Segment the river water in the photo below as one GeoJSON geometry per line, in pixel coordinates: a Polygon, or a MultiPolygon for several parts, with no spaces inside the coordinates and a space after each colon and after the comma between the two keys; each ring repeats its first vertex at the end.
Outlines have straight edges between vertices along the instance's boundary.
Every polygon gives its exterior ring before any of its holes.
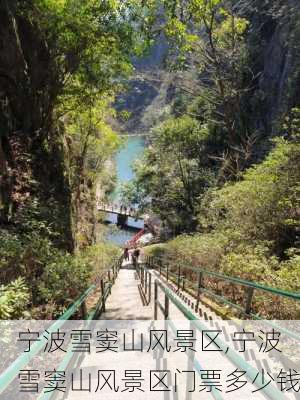
{"type": "MultiPolygon", "coordinates": [[[[121,149],[116,156],[117,184],[113,197],[113,198],[116,203],[120,199],[121,185],[129,181],[134,177],[134,173],[132,167],[133,162],[142,156],[142,154],[145,148],[145,138],[141,136],[128,136],[127,139],[121,149]]],[[[117,216],[114,214],[109,214],[108,220],[113,224],[109,226],[108,231],[106,235],[106,239],[118,245],[122,246],[136,234],[136,230],[125,229],[120,229],[115,225],[117,221],[117,216]]],[[[137,229],[143,228],[143,225],[141,221],[134,221],[131,217],[129,224],[137,229]]]]}

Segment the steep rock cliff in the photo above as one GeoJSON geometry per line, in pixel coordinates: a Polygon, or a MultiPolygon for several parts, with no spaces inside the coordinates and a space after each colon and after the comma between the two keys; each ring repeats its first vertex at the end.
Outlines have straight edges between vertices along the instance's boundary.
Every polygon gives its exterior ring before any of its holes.
{"type": "Polygon", "coordinates": [[[254,12],[250,17],[251,24],[249,36],[248,48],[252,56],[253,70],[259,76],[257,87],[255,94],[260,99],[258,107],[253,109],[253,117],[255,127],[264,132],[268,136],[274,136],[278,135],[284,118],[289,111],[294,107],[300,104],[300,48],[299,44],[300,36],[300,3],[294,0],[278,1],[270,2],[266,0],[265,1],[255,2],[254,12]]]}
{"type": "Polygon", "coordinates": [[[52,85],[56,81],[55,68],[51,68],[49,50],[37,26],[28,19],[23,16],[20,1],[0,1],[0,156],[0,223],[13,228],[17,223],[20,227],[26,209],[38,204],[39,219],[51,223],[54,230],[61,234],[57,241],[57,245],[71,250],[73,246],[71,229],[70,194],[64,162],[64,148],[60,129],[52,123],[54,100],[56,95],[57,85],[52,85]]]}

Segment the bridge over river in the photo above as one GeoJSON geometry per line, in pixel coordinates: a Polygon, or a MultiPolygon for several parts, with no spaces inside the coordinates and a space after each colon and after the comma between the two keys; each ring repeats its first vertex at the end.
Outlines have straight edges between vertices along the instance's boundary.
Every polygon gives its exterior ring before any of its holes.
{"type": "Polygon", "coordinates": [[[115,222],[118,226],[126,228],[127,227],[135,229],[144,229],[144,219],[142,216],[138,215],[137,210],[132,207],[127,207],[117,203],[109,203],[99,202],[97,206],[97,210],[106,214],[105,220],[108,222],[115,222]]]}
{"type": "MultiPolygon", "coordinates": [[[[216,305],[224,304],[234,314],[240,318],[237,326],[235,320],[225,326],[229,337],[234,329],[241,324],[242,319],[256,319],[260,318],[255,312],[253,304],[255,296],[269,296],[274,301],[293,301],[295,307],[299,307],[300,294],[283,291],[236,278],[197,268],[179,266],[175,268],[164,264],[161,259],[141,258],[138,262],[134,259],[126,261],[120,259],[96,277],[94,282],[69,308],[49,329],[62,327],[66,320],[78,316],[89,325],[91,320],[112,321],[130,321],[136,326],[140,326],[134,321],[147,322],[169,321],[175,332],[178,321],[187,321],[200,331],[214,332],[223,330],[229,315],[224,315],[216,305]],[[213,290],[210,280],[221,283],[223,290],[226,283],[244,292],[243,305],[239,304],[226,296],[226,291],[213,290]]],[[[254,399],[295,399],[281,392],[275,384],[264,385],[264,378],[257,375],[263,367],[269,370],[276,366],[276,362],[268,359],[265,353],[258,354],[253,343],[241,357],[241,344],[234,342],[232,347],[227,346],[225,342],[218,340],[214,343],[221,351],[213,351],[205,360],[213,369],[221,367],[227,371],[245,370],[251,389],[256,392],[254,399]],[[262,389],[258,393],[257,388],[262,389]]],[[[81,371],[92,371],[100,365],[109,365],[114,354],[96,353],[82,358],[76,353],[68,351],[57,370],[65,369],[71,364],[81,371]]],[[[0,377],[0,396],[15,381],[19,373],[44,346],[43,342],[36,344],[34,351],[21,355],[0,377]]],[[[133,395],[131,391],[125,392],[120,398],[118,393],[111,393],[104,398],[113,399],[171,399],[178,400],[178,393],[174,390],[171,392],[166,392],[148,393],[138,393],[133,395]]],[[[191,391],[187,380],[184,400],[199,399],[236,399],[235,393],[223,397],[223,393],[214,386],[208,391],[191,391]]],[[[125,368],[137,367],[142,353],[136,352],[129,357],[127,352],[119,355],[117,363],[122,363],[125,368]]],[[[203,369],[203,355],[198,359],[198,354],[193,354],[188,359],[189,368],[203,369]]],[[[167,369],[167,358],[162,352],[156,359],[158,368],[167,369]]],[[[81,400],[83,397],[81,391],[68,393],[68,399],[81,400]]],[[[38,400],[45,400],[57,398],[52,392],[40,394],[38,400]]],[[[239,391],[239,398],[244,399],[250,398],[243,386],[239,391]]],[[[298,334],[288,331],[284,331],[295,340],[300,340],[298,334]]],[[[92,393],[87,399],[99,399],[99,393],[92,393]]],[[[91,383],[88,378],[84,378],[82,384],[87,385],[91,383]]],[[[210,379],[201,379],[206,385],[210,384],[210,379]]]]}

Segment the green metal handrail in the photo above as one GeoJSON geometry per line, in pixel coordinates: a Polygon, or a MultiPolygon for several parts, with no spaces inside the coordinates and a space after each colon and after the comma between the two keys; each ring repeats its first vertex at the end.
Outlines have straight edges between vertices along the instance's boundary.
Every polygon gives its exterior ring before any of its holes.
{"type": "Polygon", "coordinates": [[[252,301],[254,293],[254,290],[264,291],[264,292],[283,297],[296,301],[300,301],[300,293],[295,293],[266,286],[254,282],[248,281],[238,278],[225,275],[204,269],[187,266],[182,267],[180,266],[177,267],[177,273],[173,272],[174,268],[162,265],[162,258],[147,257],[146,263],[148,266],[159,270],[161,274],[163,269],[168,280],[170,276],[177,280],[177,287],[179,291],[182,283],[183,291],[185,282],[188,282],[189,286],[196,290],[197,294],[197,301],[196,310],[199,306],[200,296],[203,292],[230,306],[236,309],[248,317],[251,317],[255,319],[261,319],[260,316],[251,312],[252,301]],[[203,278],[205,275],[222,280],[223,281],[228,282],[243,286],[246,290],[246,302],[244,310],[240,305],[234,303],[223,296],[219,295],[204,287],[203,282],[203,278]],[[198,275],[198,282],[195,283],[185,277],[181,272],[186,270],[191,271],[198,275]]]}
{"type": "Polygon", "coordinates": [[[152,275],[149,269],[144,266],[146,265],[136,263],[136,266],[135,266],[137,274],[140,280],[140,286],[143,293],[143,296],[145,300],[145,304],[148,305],[151,303],[151,293],[152,279],[152,275]]]}
{"type": "MultiPolygon", "coordinates": [[[[30,352],[22,354],[0,375],[0,395],[17,376],[20,370],[29,363],[32,358],[41,350],[46,343],[47,339],[43,337],[40,341],[35,343],[32,347],[30,352]]],[[[70,319],[70,318],[79,308],[83,303],[88,296],[94,291],[96,287],[95,285],[91,285],[66,311],[65,313],[54,322],[48,330],[49,333],[56,331],[63,326],[66,320],[70,319]]]]}
{"type": "MultiPolygon", "coordinates": [[[[0,394],[4,392],[13,380],[17,377],[20,370],[25,367],[42,348],[46,343],[47,339],[43,336],[40,341],[34,344],[29,352],[21,354],[0,376],[0,394]]],[[[70,305],[68,309],[46,330],[49,333],[56,331],[62,327],[66,320],[69,320],[82,306],[82,311],[86,310],[84,306],[86,299],[94,292],[97,287],[96,284],[92,284],[74,303],[70,305]]],[[[95,309],[88,315],[83,315],[83,319],[93,319],[98,315],[99,307],[103,305],[111,289],[111,282],[104,289],[95,309]]],[[[108,273],[112,268],[113,272],[113,281],[114,281],[122,263],[122,257],[112,267],[104,271],[101,275],[108,273]]]]}
{"type": "MultiPolygon", "coordinates": [[[[182,313],[187,319],[193,321],[194,326],[200,331],[207,330],[207,326],[203,323],[183,304],[175,297],[171,290],[167,288],[160,282],[156,279],[154,284],[155,284],[154,290],[155,294],[154,301],[155,308],[154,313],[154,319],[157,319],[157,307],[159,307],[164,314],[165,319],[169,319],[169,301],[171,301],[182,313]],[[158,299],[158,288],[160,288],[165,295],[165,309],[161,304],[158,299]]],[[[256,369],[249,364],[234,350],[230,348],[227,350],[228,346],[220,339],[216,338],[214,341],[219,348],[224,351],[225,356],[238,367],[242,369],[250,379],[255,380],[255,386],[260,387],[264,384],[263,379],[264,378],[260,378],[256,369]]],[[[282,400],[286,398],[276,387],[271,386],[267,386],[262,389],[271,399],[282,400]]]]}
{"type": "MultiPolygon", "coordinates": [[[[243,279],[230,276],[200,268],[198,268],[187,266],[182,267],[182,269],[190,270],[197,273],[201,272],[207,275],[209,275],[234,283],[244,286],[250,287],[272,293],[281,296],[291,298],[296,300],[300,300],[300,293],[296,293],[287,291],[266,286],[255,282],[244,280],[243,279]]],[[[161,259],[153,257],[153,260],[161,260],[161,259]]],[[[155,265],[150,261],[150,265],[155,265]]],[[[149,257],[147,261],[149,263],[149,257]]],[[[159,264],[155,264],[158,266],[160,266],[159,264]]],[[[165,266],[161,268],[166,268],[165,266]]]]}
{"type": "MultiPolygon", "coordinates": [[[[108,284],[105,290],[104,295],[100,297],[99,301],[97,304],[96,308],[89,314],[87,318],[88,322],[87,321],[87,326],[89,326],[92,320],[93,321],[99,314],[99,310],[102,309],[102,308],[105,303],[106,299],[110,293],[112,284],[108,284]]],[[[59,366],[57,369],[59,371],[65,371],[68,366],[73,360],[74,364],[79,357],[81,355],[78,353],[74,353],[72,350],[71,346],[69,346],[66,356],[64,357],[59,366]]],[[[58,394],[52,391],[47,393],[46,392],[42,392],[38,398],[38,400],[47,400],[54,399],[57,395],[58,394]]]]}

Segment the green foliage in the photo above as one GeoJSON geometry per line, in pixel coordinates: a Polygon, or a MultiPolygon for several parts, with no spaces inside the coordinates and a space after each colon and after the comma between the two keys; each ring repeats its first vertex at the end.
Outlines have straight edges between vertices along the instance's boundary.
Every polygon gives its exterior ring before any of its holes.
{"type": "Polygon", "coordinates": [[[15,234],[8,234],[6,231],[0,230],[0,242],[1,248],[0,269],[1,269],[8,266],[9,265],[14,266],[15,262],[17,265],[17,261],[22,248],[22,244],[19,240],[18,236],[15,234]]]}
{"type": "Polygon", "coordinates": [[[220,190],[215,191],[209,201],[209,212],[202,220],[205,226],[209,225],[227,231],[230,236],[237,237],[237,241],[247,241],[252,244],[267,240],[272,243],[272,248],[282,257],[284,251],[293,246],[296,239],[296,233],[299,228],[299,211],[300,149],[299,143],[293,142],[289,143],[283,140],[277,140],[276,147],[263,163],[257,165],[247,170],[241,181],[235,184],[228,184],[220,190]]]}
{"type": "Polygon", "coordinates": [[[98,275],[102,271],[110,267],[115,260],[119,258],[122,254],[121,249],[115,245],[109,242],[105,241],[100,241],[96,245],[90,246],[85,249],[80,253],[80,257],[87,263],[93,266],[92,275],[93,277],[98,275]]]}
{"type": "Polygon", "coordinates": [[[64,306],[69,304],[80,295],[100,272],[111,266],[115,259],[121,255],[119,249],[115,246],[111,244],[103,242],[93,246],[88,247],[74,255],[66,254],[57,254],[56,257],[47,264],[41,276],[38,284],[39,302],[43,304],[50,302],[64,306]]]}
{"type": "Polygon", "coordinates": [[[80,257],[75,257],[69,254],[57,254],[45,267],[38,284],[38,302],[44,304],[51,301],[59,305],[64,305],[68,304],[82,293],[87,287],[92,270],[92,266],[80,257]]]}
{"type": "Polygon", "coordinates": [[[152,147],[146,151],[144,160],[135,165],[136,180],[125,188],[124,195],[131,200],[136,199],[143,207],[149,207],[171,226],[177,232],[194,230],[196,221],[196,209],[198,202],[198,198],[214,181],[214,173],[205,167],[208,133],[205,126],[200,125],[198,121],[188,116],[179,118],[169,119],[155,130],[152,147]]]}
{"type": "Polygon", "coordinates": [[[52,51],[52,61],[59,75],[58,80],[63,86],[63,92],[68,98],[71,94],[81,104],[90,96],[88,92],[90,87],[96,87],[102,91],[111,88],[113,81],[121,74],[127,74],[132,69],[129,57],[130,53],[138,52],[143,44],[142,39],[143,34],[140,28],[143,24],[143,9],[134,1],[104,1],[100,2],[95,0],[82,1],[78,0],[65,1],[39,0],[34,9],[27,11],[31,19],[38,23],[40,29],[52,51]]]}
{"type": "Polygon", "coordinates": [[[159,258],[163,258],[166,252],[166,247],[167,245],[163,243],[159,243],[161,244],[156,244],[147,246],[143,249],[144,251],[145,256],[155,257],[159,258]]]}
{"type": "Polygon", "coordinates": [[[249,135],[250,117],[248,95],[253,89],[254,76],[251,70],[251,62],[247,42],[248,28],[251,22],[246,18],[248,5],[238,5],[233,1],[226,1],[218,0],[212,1],[190,0],[184,3],[173,1],[166,1],[167,14],[169,18],[166,24],[166,31],[179,62],[177,68],[189,71],[190,75],[182,76],[180,84],[184,92],[190,93],[194,98],[199,97],[202,101],[202,105],[191,113],[199,119],[204,120],[210,131],[215,134],[217,142],[219,134],[222,138],[220,145],[211,156],[220,163],[219,180],[235,179],[239,172],[247,166],[251,155],[255,134],[254,130],[249,135]]]}
{"type": "Polygon", "coordinates": [[[281,263],[280,270],[278,271],[278,275],[280,280],[281,286],[279,286],[283,289],[287,290],[291,290],[295,292],[299,292],[300,286],[299,282],[300,270],[300,259],[299,255],[293,255],[290,259],[281,263]]]}
{"type": "MultiPolygon", "coordinates": [[[[46,308],[45,315],[51,317],[59,312],[88,286],[92,277],[101,267],[110,263],[112,250],[106,245],[93,250],[89,249],[86,254],[70,254],[59,249],[64,248],[72,249],[72,237],[67,237],[72,231],[73,239],[81,236],[85,239],[76,244],[78,249],[83,241],[85,246],[93,241],[93,230],[96,189],[105,180],[111,185],[112,178],[106,172],[106,164],[120,145],[120,141],[108,122],[115,114],[112,105],[123,84],[132,72],[132,57],[143,53],[149,42],[149,28],[153,21],[152,4],[147,5],[134,0],[119,1],[77,0],[36,0],[32,2],[9,2],[0,8],[7,27],[14,24],[11,34],[16,40],[9,51],[8,64],[17,65],[11,76],[10,70],[4,72],[12,82],[17,82],[11,92],[3,83],[0,89],[11,108],[6,114],[15,114],[8,125],[20,131],[24,147],[14,143],[4,156],[5,174],[9,175],[12,204],[3,205],[15,210],[8,229],[0,232],[0,273],[8,283],[20,275],[27,284],[34,316],[39,317],[40,308],[46,308]],[[15,157],[15,151],[26,155],[30,164],[26,173],[15,171],[15,165],[6,165],[6,159],[14,159],[13,164],[19,162],[15,157]],[[25,180],[24,188],[19,186],[25,180]],[[68,245],[63,246],[64,238],[68,245]]],[[[9,303],[11,307],[19,312],[17,303],[9,303]]],[[[0,56],[5,57],[6,46],[0,56]]],[[[25,300],[23,304],[25,310],[28,305],[25,300]]],[[[5,315],[12,315],[10,308],[5,315]]],[[[2,160],[2,138],[0,148],[2,160]]]]}
{"type": "MultiPolygon", "coordinates": [[[[300,291],[299,270],[300,266],[299,249],[299,216],[300,149],[299,140],[291,140],[277,139],[273,150],[263,162],[248,169],[240,178],[239,182],[228,184],[221,188],[208,190],[202,199],[199,211],[200,228],[205,233],[179,236],[158,249],[150,247],[147,255],[159,256],[172,267],[177,268],[179,259],[183,265],[215,270],[224,274],[260,283],[264,285],[295,292],[300,291]]],[[[293,302],[276,298],[271,301],[267,295],[257,294],[254,299],[253,311],[267,318],[298,318],[300,311],[293,302]]],[[[243,306],[245,297],[244,292],[237,288],[233,291],[226,284],[222,290],[229,299],[243,306]]],[[[206,283],[214,288],[214,283],[209,281],[206,283]]]]}
{"type": "Polygon", "coordinates": [[[5,285],[0,286],[0,319],[13,319],[24,318],[26,315],[25,310],[29,303],[30,297],[30,293],[28,287],[25,282],[23,278],[16,279],[16,280],[5,286],[5,285]]]}
{"type": "MultiPolygon", "coordinates": [[[[30,150],[37,148],[35,156],[42,159],[45,169],[59,162],[63,189],[72,191],[72,216],[59,202],[50,182],[47,198],[49,205],[44,205],[40,183],[30,177],[29,170],[24,175],[36,196],[18,206],[10,230],[0,230],[0,272],[7,282],[0,288],[0,318],[23,318],[30,303],[35,307],[32,315],[38,315],[42,306],[50,317],[60,312],[84,290],[98,273],[109,265],[119,251],[105,242],[72,255],[58,249],[59,241],[64,234],[63,229],[72,219],[75,237],[84,237],[84,245],[89,242],[87,225],[91,223],[91,214],[85,210],[94,207],[96,183],[107,181],[109,187],[112,180],[105,171],[107,162],[118,148],[120,141],[108,122],[115,114],[112,105],[124,82],[133,73],[132,56],[141,55],[151,41],[151,30],[163,30],[170,44],[171,65],[188,72],[174,103],[171,117],[154,130],[151,147],[146,151],[144,159],[135,165],[136,179],[123,189],[129,205],[132,201],[159,215],[173,233],[202,231],[193,235],[181,235],[164,246],[152,247],[149,251],[175,266],[178,259],[188,265],[199,266],[289,290],[299,291],[299,171],[299,108],[288,110],[284,126],[285,139],[278,140],[274,149],[264,162],[248,168],[255,158],[254,149],[257,133],[257,119],[251,119],[265,93],[257,91],[260,61],[252,60],[256,50],[250,46],[253,22],[247,19],[255,11],[272,14],[272,20],[280,19],[285,8],[278,2],[271,10],[269,3],[213,0],[164,1],[106,0],[38,0],[31,2],[6,2],[2,15],[13,16],[17,44],[16,71],[3,71],[3,79],[9,78],[1,89],[7,98],[8,107],[3,114],[18,113],[7,125],[19,129],[29,137],[30,150]],[[26,38],[32,37],[32,47],[26,38]]],[[[9,175],[13,166],[10,161],[18,146],[14,144],[4,157],[4,173],[9,175]]],[[[2,205],[4,212],[15,207],[11,199],[19,197],[12,191],[2,205]]],[[[264,308],[262,299],[255,302],[257,310],[263,309],[266,315],[273,315],[272,306],[264,308]]],[[[24,158],[37,169],[35,157],[24,152],[24,158]]],[[[294,317],[293,311],[284,303],[283,316],[294,317]]],[[[292,94],[296,72],[288,84],[292,94]]],[[[130,116],[123,111],[122,117],[126,120],[130,116]]],[[[292,39],[296,44],[297,28],[292,39]]],[[[11,176],[20,185],[18,176],[11,176]]]]}
{"type": "Polygon", "coordinates": [[[175,266],[179,259],[182,264],[187,265],[201,267],[207,269],[217,269],[224,252],[229,239],[221,233],[217,234],[205,234],[181,235],[170,241],[162,247],[159,247],[158,252],[155,246],[151,246],[145,249],[147,255],[163,257],[165,261],[170,263],[175,266]]]}
{"type": "MultiPolygon", "coordinates": [[[[131,60],[134,55],[141,54],[147,46],[149,37],[148,27],[152,19],[146,19],[147,11],[151,14],[151,8],[133,0],[119,1],[75,0],[65,1],[39,0],[34,7],[22,10],[22,16],[32,21],[45,43],[49,64],[50,87],[45,88],[51,101],[52,118],[62,126],[66,174],[71,193],[70,217],[75,247],[81,247],[92,242],[92,228],[90,228],[96,194],[96,185],[109,180],[106,163],[118,148],[120,141],[108,122],[116,115],[112,107],[115,97],[123,87],[123,81],[129,77],[133,70],[131,60]]],[[[45,146],[49,145],[46,140],[45,146]]]]}
{"type": "Polygon", "coordinates": [[[92,104],[76,110],[69,113],[66,125],[66,135],[68,143],[69,157],[69,168],[72,191],[76,195],[80,185],[84,179],[88,180],[94,184],[105,170],[105,162],[109,160],[119,147],[121,142],[117,135],[106,121],[109,116],[113,115],[110,105],[112,97],[103,95],[101,99],[96,94],[92,104]]]}
{"type": "Polygon", "coordinates": [[[285,121],[283,125],[283,128],[289,136],[290,138],[299,139],[300,131],[300,108],[298,107],[293,107],[289,112],[285,119],[285,121]]]}
{"type": "Polygon", "coordinates": [[[43,317],[52,318],[60,313],[88,287],[94,277],[103,269],[109,266],[120,253],[115,246],[104,243],[86,249],[73,255],[57,249],[48,239],[42,236],[37,232],[25,233],[21,235],[2,230],[0,230],[0,274],[10,283],[1,288],[0,299],[0,318],[19,318],[30,315],[37,319],[43,317]]]}

